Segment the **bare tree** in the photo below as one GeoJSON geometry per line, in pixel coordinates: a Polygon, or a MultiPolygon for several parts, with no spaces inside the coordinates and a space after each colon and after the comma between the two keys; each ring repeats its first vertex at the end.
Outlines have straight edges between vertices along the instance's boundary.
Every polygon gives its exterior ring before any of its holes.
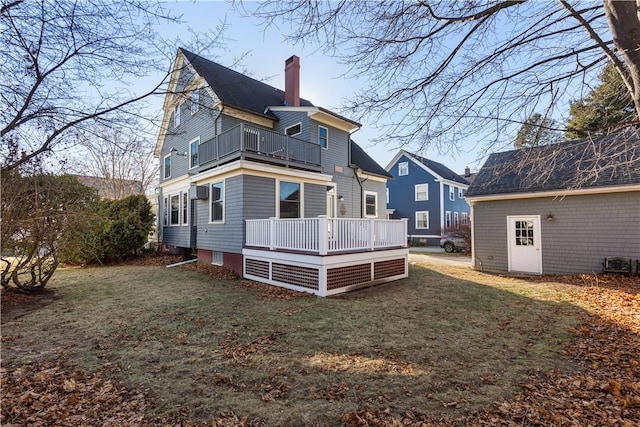
{"type": "Polygon", "coordinates": [[[545,116],[553,117],[555,107],[564,100],[580,98],[585,86],[609,60],[621,75],[638,111],[640,107],[640,25],[638,9],[639,1],[620,1],[606,0],[602,3],[590,1],[452,1],[430,2],[420,0],[358,1],[291,1],[269,0],[261,3],[253,13],[262,18],[265,27],[282,24],[291,29],[287,37],[294,42],[318,44],[350,67],[347,76],[367,76],[370,83],[344,107],[359,118],[365,115],[386,126],[385,138],[392,134],[400,144],[414,144],[421,150],[428,142],[451,147],[453,142],[474,134],[489,142],[512,141],[517,127],[536,111],[544,111],[545,116]]]}
{"type": "Polygon", "coordinates": [[[45,153],[75,142],[78,134],[100,123],[111,126],[127,125],[140,116],[141,101],[160,91],[168,76],[170,61],[176,46],[171,47],[171,55],[163,53],[167,48],[154,30],[162,23],[176,22],[177,18],[166,13],[161,2],[150,0],[129,0],[118,2],[105,0],[87,1],[61,0],[57,1],[27,1],[3,2],[0,23],[3,29],[0,36],[3,48],[0,70],[0,126],[2,169],[6,171],[16,168],[45,153]],[[9,140],[21,142],[19,156],[9,156],[7,150],[9,140]],[[159,72],[160,78],[151,82],[143,78],[159,72]]]}
{"type": "Polygon", "coordinates": [[[78,144],[81,152],[69,163],[69,168],[77,175],[80,182],[98,188],[101,197],[111,199],[119,199],[135,194],[146,194],[149,189],[157,180],[158,165],[153,156],[153,143],[148,139],[131,132],[122,129],[99,125],[89,133],[81,134],[78,144]]]}

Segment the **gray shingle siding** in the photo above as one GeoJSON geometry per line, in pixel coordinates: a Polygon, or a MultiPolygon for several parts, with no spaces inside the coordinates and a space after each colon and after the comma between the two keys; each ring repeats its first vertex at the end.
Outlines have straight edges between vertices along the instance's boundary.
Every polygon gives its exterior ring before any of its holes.
{"type": "Polygon", "coordinates": [[[631,192],[570,196],[562,198],[537,198],[517,200],[486,201],[474,205],[475,254],[477,266],[487,270],[508,271],[507,227],[507,215],[540,215],[543,274],[568,274],[601,272],[604,258],[618,256],[635,259],[640,259],[640,191],[631,192]],[[553,221],[546,221],[547,212],[553,213],[553,221]]]}
{"type": "Polygon", "coordinates": [[[273,178],[244,175],[243,178],[244,185],[243,190],[244,194],[243,201],[243,207],[244,219],[263,219],[275,217],[275,179],[273,178]]]}
{"type": "Polygon", "coordinates": [[[326,201],[327,193],[326,186],[304,183],[304,217],[316,217],[320,215],[326,215],[326,201]]]}

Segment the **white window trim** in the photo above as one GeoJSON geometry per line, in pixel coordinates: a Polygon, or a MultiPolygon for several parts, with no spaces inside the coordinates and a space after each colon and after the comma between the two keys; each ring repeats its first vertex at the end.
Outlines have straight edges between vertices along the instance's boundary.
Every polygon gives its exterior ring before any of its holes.
{"type": "Polygon", "coordinates": [[[329,129],[326,127],[322,126],[318,126],[318,144],[320,144],[320,129],[325,129],[326,131],[326,146],[321,148],[329,150],[327,149],[330,147],[328,146],[329,142],[329,129]]]}
{"type": "Polygon", "coordinates": [[[362,204],[363,202],[363,209],[364,217],[367,218],[377,218],[378,216],[378,194],[377,192],[369,191],[365,191],[364,190],[362,204]],[[375,198],[375,213],[376,214],[372,215],[367,214],[366,209],[366,199],[368,195],[373,195],[375,198]]]}
{"type": "Polygon", "coordinates": [[[445,214],[445,220],[444,225],[445,229],[450,229],[452,225],[452,220],[451,211],[446,211],[445,214]],[[448,226],[447,224],[448,221],[448,226]]]}
{"type": "Polygon", "coordinates": [[[170,210],[169,199],[170,201],[169,195],[165,195],[163,198],[163,207],[164,211],[163,220],[163,227],[169,226],[170,225],[170,221],[169,216],[170,210]]]}
{"type": "Polygon", "coordinates": [[[169,207],[168,205],[169,211],[169,226],[173,227],[177,227],[182,225],[181,220],[182,213],[181,210],[182,203],[181,196],[181,192],[177,192],[179,193],[174,193],[169,195],[169,207]],[[172,199],[177,196],[178,201],[177,206],[178,210],[177,215],[177,223],[172,223],[172,199]]]}
{"type": "Polygon", "coordinates": [[[172,168],[171,153],[168,154],[163,157],[163,175],[165,180],[171,178],[172,168]],[[169,174],[167,174],[166,161],[167,157],[169,160],[169,174]]]}
{"type": "Polygon", "coordinates": [[[428,183],[424,183],[420,184],[416,184],[414,188],[415,189],[414,200],[417,201],[427,201],[429,200],[428,187],[428,183]],[[421,186],[425,186],[425,198],[423,199],[418,199],[418,187],[420,187],[421,186]]]}
{"type": "Polygon", "coordinates": [[[300,218],[304,218],[304,183],[299,181],[292,180],[286,179],[276,179],[275,185],[276,185],[275,191],[276,195],[275,196],[276,218],[280,218],[280,181],[299,184],[300,188],[300,199],[299,203],[300,213],[300,218]]]}
{"type": "Polygon", "coordinates": [[[226,218],[226,180],[222,179],[224,180],[210,182],[208,183],[209,189],[209,196],[210,200],[208,202],[209,207],[208,222],[210,224],[225,224],[226,218]],[[222,220],[218,220],[212,221],[212,208],[213,196],[212,185],[222,183],[222,220]]]}
{"type": "Polygon", "coordinates": [[[220,251],[211,251],[211,264],[220,266],[224,265],[224,252],[220,251]],[[218,262],[215,261],[216,255],[217,254],[219,254],[220,258],[220,261],[218,262]]]}
{"type": "Polygon", "coordinates": [[[460,221],[459,212],[455,211],[457,212],[454,212],[454,216],[453,225],[454,228],[459,229],[460,225],[460,221]]]}
{"type": "Polygon", "coordinates": [[[181,118],[181,110],[182,102],[179,102],[174,108],[174,113],[173,111],[174,119],[174,128],[176,128],[180,126],[182,121],[181,118]]]}
{"type": "Polygon", "coordinates": [[[421,230],[430,228],[430,222],[429,211],[416,211],[415,214],[415,229],[419,229],[421,230]],[[426,214],[426,227],[419,227],[418,224],[418,218],[419,214],[426,214]]]}
{"type": "Polygon", "coordinates": [[[296,136],[302,134],[302,123],[300,122],[296,123],[296,124],[286,127],[284,131],[284,134],[291,137],[295,137],[296,136]],[[290,135],[287,134],[287,130],[293,128],[297,126],[300,126],[300,132],[290,135]]]}
{"type": "Polygon", "coordinates": [[[189,201],[189,195],[188,191],[181,191],[180,194],[180,216],[182,226],[189,226],[189,216],[190,212],[189,201]],[[186,219],[184,216],[186,212],[186,219]],[[185,201],[186,196],[186,203],[185,201]]]}
{"type": "Polygon", "coordinates": [[[386,203],[389,204],[389,188],[386,188],[386,203]]]}
{"type": "Polygon", "coordinates": [[[449,185],[449,199],[450,201],[454,201],[455,199],[455,187],[453,185],[449,185]]]}
{"type": "Polygon", "coordinates": [[[200,97],[200,93],[199,88],[197,88],[192,91],[190,98],[191,101],[190,110],[192,116],[197,113],[199,109],[200,97]],[[196,99],[194,103],[194,96],[195,94],[197,99],[196,99]]]}
{"type": "Polygon", "coordinates": [[[409,173],[408,162],[402,162],[398,163],[398,176],[407,176],[409,173]],[[404,171],[406,173],[401,173],[404,171]]]}
{"type": "Polygon", "coordinates": [[[466,212],[462,212],[461,215],[461,225],[465,226],[468,225],[468,213],[466,212]]]}
{"type": "Polygon", "coordinates": [[[463,191],[464,191],[462,187],[459,187],[458,190],[458,197],[459,199],[463,199],[464,195],[463,197],[463,191]]]}
{"type": "Polygon", "coordinates": [[[199,136],[189,141],[189,142],[188,148],[189,146],[188,158],[189,156],[188,162],[189,160],[189,169],[194,169],[198,167],[199,166],[199,161],[200,159],[198,157],[198,163],[194,166],[192,166],[192,152],[191,147],[193,143],[197,142],[197,146],[201,145],[200,144],[200,138],[199,136]]]}

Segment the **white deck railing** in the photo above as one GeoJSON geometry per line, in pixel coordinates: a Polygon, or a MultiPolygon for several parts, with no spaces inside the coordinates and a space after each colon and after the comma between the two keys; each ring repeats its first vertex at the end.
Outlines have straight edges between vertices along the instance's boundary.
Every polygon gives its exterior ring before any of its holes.
{"type": "Polygon", "coordinates": [[[315,218],[283,219],[274,218],[251,220],[246,220],[246,246],[269,248],[271,250],[287,250],[309,252],[325,255],[330,253],[356,251],[372,250],[396,247],[406,247],[407,241],[407,220],[359,219],[329,218],[325,216],[320,216],[315,218]]]}

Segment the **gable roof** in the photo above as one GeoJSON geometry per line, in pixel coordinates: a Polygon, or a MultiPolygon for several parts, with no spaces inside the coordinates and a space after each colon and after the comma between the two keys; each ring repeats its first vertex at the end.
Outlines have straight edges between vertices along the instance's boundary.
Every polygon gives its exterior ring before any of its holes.
{"type": "MultiPolygon", "coordinates": [[[[272,112],[267,111],[267,107],[272,106],[285,105],[285,92],[214,62],[200,56],[181,47],[180,50],[199,75],[204,78],[223,104],[256,114],[265,115],[277,121],[277,117],[272,112]]],[[[299,106],[313,106],[312,102],[301,98],[299,106]]]]}
{"type": "Polygon", "coordinates": [[[362,171],[387,178],[392,178],[392,176],[374,160],[358,145],[352,140],[350,140],[351,163],[359,167],[362,171]]]}
{"type": "Polygon", "coordinates": [[[622,132],[595,139],[584,139],[492,154],[485,163],[467,192],[467,197],[531,193],[535,193],[559,190],[593,189],[634,185],[640,185],[640,135],[638,130],[629,129],[622,132]]]}
{"type": "Polygon", "coordinates": [[[393,166],[403,155],[414,162],[420,165],[423,169],[427,169],[431,173],[436,175],[438,179],[450,181],[461,184],[465,186],[469,186],[469,182],[461,176],[442,164],[418,155],[408,152],[404,150],[400,150],[387,166],[385,170],[389,171],[393,166]]]}

